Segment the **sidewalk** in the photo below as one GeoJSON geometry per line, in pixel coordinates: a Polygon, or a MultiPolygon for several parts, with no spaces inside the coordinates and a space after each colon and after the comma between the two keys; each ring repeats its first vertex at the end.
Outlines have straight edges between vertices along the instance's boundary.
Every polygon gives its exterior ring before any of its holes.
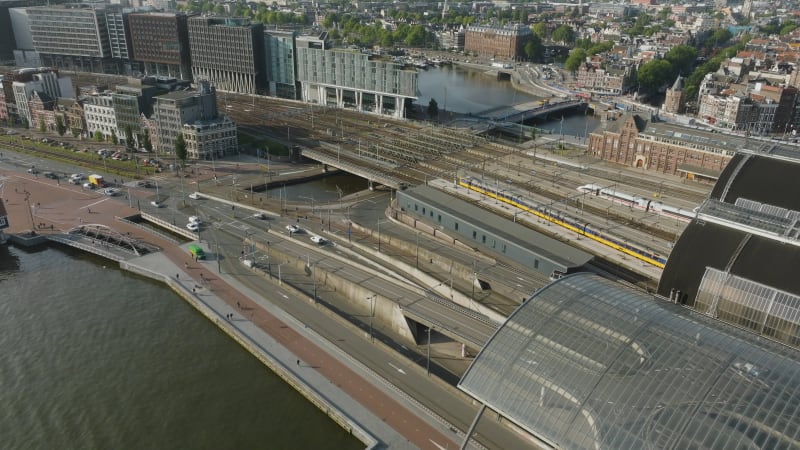
{"type": "MultiPolygon", "coordinates": [[[[457,448],[461,441],[445,434],[447,428],[440,424],[438,428],[430,425],[437,422],[426,416],[426,411],[411,411],[408,402],[399,400],[367,369],[325,341],[312,330],[230,276],[218,273],[216,261],[193,262],[184,248],[172,247],[161,253],[148,255],[122,263],[123,268],[166,282],[191,304],[249,351],[346,429],[367,444],[367,448],[390,448],[394,449],[417,448],[457,448]]],[[[279,288],[264,295],[292,296],[293,292],[279,288]]]]}

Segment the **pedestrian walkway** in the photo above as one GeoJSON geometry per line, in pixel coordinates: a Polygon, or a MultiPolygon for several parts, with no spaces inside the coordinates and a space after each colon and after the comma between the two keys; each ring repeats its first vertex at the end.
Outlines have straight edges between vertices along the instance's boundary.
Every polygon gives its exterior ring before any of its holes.
{"type": "Polygon", "coordinates": [[[123,268],[164,281],[222,329],[345,428],[370,446],[377,445],[381,448],[456,448],[456,440],[431,424],[431,419],[425,420],[425,412],[409,410],[409,404],[396,399],[370,379],[368,371],[354,367],[354,361],[325,345],[322,338],[255,292],[237,282],[234,278],[219,273],[215,261],[192,261],[186,249],[173,247],[162,253],[151,254],[122,263],[123,268]]]}
{"type": "MultiPolygon", "coordinates": [[[[332,417],[371,447],[396,449],[417,448],[426,449],[457,448],[461,440],[455,430],[410,398],[395,389],[360,362],[352,358],[265,298],[276,295],[295,296],[294,291],[279,289],[267,282],[259,293],[247,288],[231,276],[219,273],[217,261],[194,261],[185,247],[118,219],[139,212],[126,204],[78,187],[18,173],[7,173],[4,189],[10,221],[9,234],[26,234],[33,230],[38,234],[62,233],[76,226],[90,223],[107,225],[124,234],[142,239],[162,249],[162,251],[123,261],[121,267],[166,283],[221,328],[332,417]]],[[[353,341],[363,338],[353,335],[353,341]]]]}

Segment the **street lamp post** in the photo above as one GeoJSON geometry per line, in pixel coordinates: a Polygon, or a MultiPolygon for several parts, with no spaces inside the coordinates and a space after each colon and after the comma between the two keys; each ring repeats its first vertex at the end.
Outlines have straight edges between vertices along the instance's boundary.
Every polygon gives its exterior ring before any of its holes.
{"type": "Polygon", "coordinates": [[[430,351],[431,331],[431,327],[426,328],[427,336],[427,354],[426,369],[426,373],[429,377],[430,373],[430,351]]]}
{"type": "Polygon", "coordinates": [[[420,233],[421,232],[417,231],[416,236],[416,268],[419,269],[419,237],[420,233]]]}
{"type": "Polygon", "coordinates": [[[272,279],[271,268],[270,249],[270,241],[266,241],[267,250],[268,270],[269,278],[272,279]]]}
{"type": "Polygon", "coordinates": [[[373,320],[375,307],[374,307],[377,296],[378,295],[374,294],[366,297],[366,300],[370,301],[370,311],[369,330],[370,342],[374,342],[373,333],[373,320]]]}

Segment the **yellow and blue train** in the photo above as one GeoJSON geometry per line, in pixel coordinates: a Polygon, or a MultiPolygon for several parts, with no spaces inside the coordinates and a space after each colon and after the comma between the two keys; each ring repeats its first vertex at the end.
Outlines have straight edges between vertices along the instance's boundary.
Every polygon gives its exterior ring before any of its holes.
{"type": "Polygon", "coordinates": [[[630,243],[619,237],[603,231],[587,222],[580,222],[576,219],[563,215],[558,211],[552,210],[538,206],[535,202],[512,190],[503,190],[498,193],[496,189],[486,185],[479,180],[469,177],[461,177],[458,182],[460,186],[528,212],[542,219],[567,229],[580,235],[593,240],[656,267],[664,268],[667,260],[665,256],[660,255],[650,249],[646,249],[630,243]]]}

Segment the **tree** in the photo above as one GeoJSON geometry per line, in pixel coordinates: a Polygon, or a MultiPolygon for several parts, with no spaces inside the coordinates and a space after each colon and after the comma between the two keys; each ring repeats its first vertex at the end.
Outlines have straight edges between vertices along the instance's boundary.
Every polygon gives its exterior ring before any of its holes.
{"type": "Polygon", "coordinates": [[[563,24],[556,28],[553,33],[552,38],[554,41],[559,42],[566,44],[572,44],[575,40],[575,32],[569,25],[563,24]]]}
{"type": "Polygon", "coordinates": [[[715,30],[705,43],[707,48],[721,47],[728,43],[732,37],[732,33],[728,30],[724,28],[720,28],[715,30]]]}
{"type": "Polygon", "coordinates": [[[665,55],[665,59],[670,62],[673,69],[680,74],[688,74],[693,68],[694,62],[697,57],[697,51],[695,48],[685,45],[681,45],[674,47],[665,55]]]}
{"type": "Polygon", "coordinates": [[[175,154],[177,158],[183,162],[185,162],[187,157],[187,152],[186,143],[182,133],[179,133],[176,138],[175,143],[175,154]]]}
{"type": "Polygon", "coordinates": [[[152,152],[153,148],[152,142],[150,138],[149,130],[145,129],[143,139],[143,146],[147,152],[152,152]]]}
{"type": "Polygon", "coordinates": [[[639,70],[637,75],[640,87],[652,93],[659,91],[665,84],[672,80],[673,76],[673,71],[672,66],[667,60],[653,60],[643,65],[639,70]]]}
{"type": "Polygon", "coordinates": [[[550,30],[548,24],[544,22],[538,22],[532,26],[532,30],[533,34],[537,36],[541,39],[544,40],[548,38],[550,34],[550,30]]]}
{"type": "Polygon", "coordinates": [[[125,126],[124,130],[126,147],[129,149],[132,149],[134,145],[134,139],[132,126],[128,124],[128,125],[125,126]]]}
{"type": "Polygon", "coordinates": [[[111,140],[112,144],[117,145],[119,142],[119,140],[115,132],[113,131],[112,130],[111,136],[111,140]]]}
{"type": "Polygon", "coordinates": [[[46,131],[46,127],[45,123],[43,119],[40,119],[39,122],[39,131],[43,133],[46,131]]]}
{"type": "Polygon", "coordinates": [[[535,141],[537,137],[537,132],[536,128],[531,128],[531,134],[530,132],[531,140],[535,141]]]}
{"type": "Polygon", "coordinates": [[[540,38],[536,35],[533,35],[531,40],[525,45],[524,50],[525,54],[528,59],[532,61],[540,61],[544,53],[544,47],[541,42],[540,38]]]}
{"type": "Polygon", "coordinates": [[[431,98],[427,109],[427,113],[430,119],[432,120],[437,118],[439,113],[438,103],[437,103],[435,99],[431,98]]]}
{"type": "Polygon", "coordinates": [[[93,135],[93,139],[97,142],[103,142],[104,138],[104,137],[101,131],[97,130],[98,131],[95,131],[93,135]]]}
{"type": "Polygon", "coordinates": [[[55,121],[56,119],[56,130],[58,134],[58,135],[63,137],[66,132],[67,128],[61,115],[57,115],[55,121]]]}
{"type": "Polygon", "coordinates": [[[585,51],[580,48],[575,48],[569,55],[566,59],[564,65],[565,69],[574,72],[578,70],[580,66],[585,60],[587,55],[585,51]]]}

